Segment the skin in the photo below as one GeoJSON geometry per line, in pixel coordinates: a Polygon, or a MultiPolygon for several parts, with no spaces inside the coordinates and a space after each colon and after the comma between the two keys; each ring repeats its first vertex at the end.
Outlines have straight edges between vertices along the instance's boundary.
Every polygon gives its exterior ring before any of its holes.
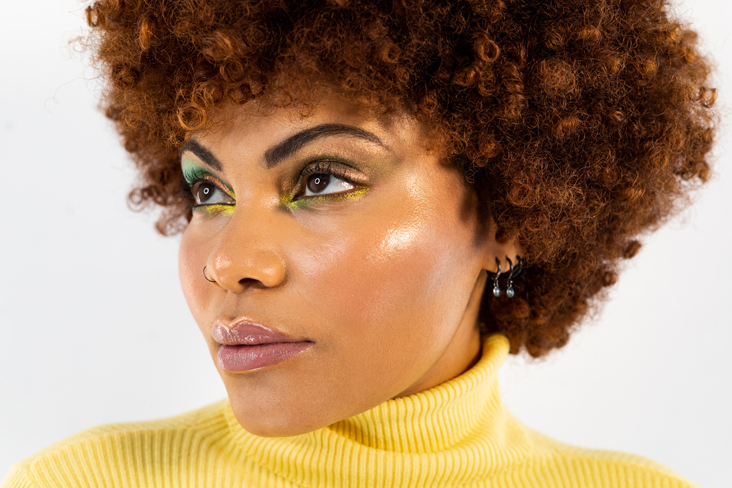
{"type": "Polygon", "coordinates": [[[387,400],[424,391],[463,373],[480,358],[481,344],[477,320],[479,304],[489,270],[496,271],[495,257],[501,257],[503,270],[509,269],[504,257],[522,254],[514,242],[496,243],[491,224],[480,226],[476,211],[477,199],[456,170],[445,165],[416,120],[400,113],[379,117],[358,105],[327,94],[306,117],[296,108],[265,109],[258,101],[230,109],[212,131],[193,133],[193,139],[221,162],[221,171],[211,170],[200,157],[185,149],[182,153],[183,169],[206,168],[231,195],[216,193],[217,199],[226,204],[197,209],[182,238],[179,257],[180,280],[188,305],[203,334],[228,393],[237,420],[248,431],[259,436],[290,436],[310,432],[367,410],[387,400]],[[247,372],[223,371],[216,358],[220,345],[211,338],[214,322],[230,323],[243,317],[285,334],[315,342],[308,350],[275,364],[247,372]],[[341,191],[309,200],[298,200],[298,176],[303,167],[319,159],[337,159],[353,168],[362,182],[344,191],[327,187],[322,193],[341,191]],[[382,144],[351,135],[337,134],[314,139],[270,169],[264,153],[294,134],[322,124],[342,124],[366,130],[379,138],[382,144]],[[201,273],[205,265],[207,277],[217,283],[208,283],[201,273]]]}

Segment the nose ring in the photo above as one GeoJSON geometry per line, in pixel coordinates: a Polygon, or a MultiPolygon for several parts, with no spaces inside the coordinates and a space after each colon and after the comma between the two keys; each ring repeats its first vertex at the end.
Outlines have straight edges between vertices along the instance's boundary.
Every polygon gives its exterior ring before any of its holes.
{"type": "Polygon", "coordinates": [[[208,279],[205,273],[206,266],[205,265],[202,271],[204,278],[208,281],[212,283],[217,283],[215,282],[217,281],[208,279]]]}

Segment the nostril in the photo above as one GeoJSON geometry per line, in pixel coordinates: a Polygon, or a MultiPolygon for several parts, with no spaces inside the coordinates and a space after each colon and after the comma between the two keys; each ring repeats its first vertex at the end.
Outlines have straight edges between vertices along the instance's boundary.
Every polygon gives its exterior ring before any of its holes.
{"type": "Polygon", "coordinates": [[[257,279],[253,278],[243,278],[239,280],[239,284],[243,287],[248,288],[267,288],[267,285],[261,281],[257,279]]]}

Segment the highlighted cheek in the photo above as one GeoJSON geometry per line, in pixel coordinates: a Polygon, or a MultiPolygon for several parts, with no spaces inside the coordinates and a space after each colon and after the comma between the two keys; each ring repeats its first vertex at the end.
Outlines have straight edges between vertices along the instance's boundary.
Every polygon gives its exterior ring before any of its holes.
{"type": "Polygon", "coordinates": [[[410,219],[388,229],[375,244],[368,256],[368,261],[374,263],[391,261],[399,256],[404,256],[416,250],[421,254],[428,249],[429,244],[425,239],[425,220],[416,215],[410,219]]]}
{"type": "Polygon", "coordinates": [[[404,185],[404,190],[400,191],[403,195],[395,206],[385,213],[393,219],[392,223],[383,235],[378,244],[377,250],[370,256],[377,261],[384,261],[398,255],[402,255],[412,250],[422,253],[430,252],[437,229],[433,228],[441,222],[435,216],[434,201],[424,195],[424,189],[420,194],[420,188],[424,188],[425,184],[415,177],[409,177],[404,185]]]}
{"type": "Polygon", "coordinates": [[[407,226],[390,230],[382,241],[380,247],[381,253],[388,254],[393,254],[408,248],[414,244],[419,230],[416,226],[407,226]]]}

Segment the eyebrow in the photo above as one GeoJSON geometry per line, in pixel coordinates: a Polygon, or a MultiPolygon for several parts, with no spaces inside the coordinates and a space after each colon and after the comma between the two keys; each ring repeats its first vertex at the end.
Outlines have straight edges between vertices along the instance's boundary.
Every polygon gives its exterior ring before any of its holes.
{"type": "Polygon", "coordinates": [[[307,144],[317,139],[337,135],[347,135],[363,139],[388,149],[388,147],[374,134],[365,130],[352,126],[340,124],[323,124],[304,130],[290,137],[269,149],[265,153],[265,161],[268,169],[273,167],[302,148],[307,144]]]}
{"type": "Polygon", "coordinates": [[[215,170],[222,171],[222,166],[219,160],[207,149],[193,139],[190,139],[181,146],[179,153],[179,160],[185,151],[190,151],[206,164],[215,170]]]}
{"type": "MultiPolygon", "coordinates": [[[[374,134],[368,131],[352,126],[340,124],[322,124],[297,133],[269,149],[265,153],[265,163],[269,170],[285,159],[298,151],[307,144],[317,139],[337,135],[346,135],[363,139],[388,149],[385,143],[374,134]]],[[[189,151],[200,158],[205,164],[218,171],[222,171],[222,164],[213,154],[194,139],[189,139],[180,147],[179,158],[185,151],[189,151]]]]}

